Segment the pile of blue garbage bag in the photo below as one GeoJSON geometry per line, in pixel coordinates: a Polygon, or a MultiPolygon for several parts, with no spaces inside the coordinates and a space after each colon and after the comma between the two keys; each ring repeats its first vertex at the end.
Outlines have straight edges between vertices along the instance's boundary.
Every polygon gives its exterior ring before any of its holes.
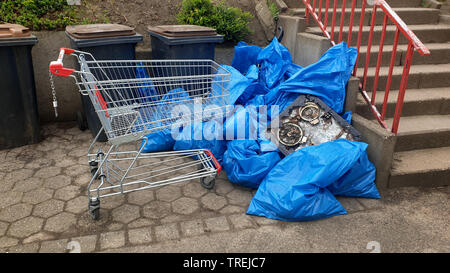
{"type": "Polygon", "coordinates": [[[203,122],[194,122],[183,127],[175,135],[168,130],[148,135],[148,141],[143,149],[144,153],[167,150],[181,150],[201,148],[210,149],[214,155],[221,163],[230,181],[237,184],[257,190],[246,213],[286,221],[302,221],[319,219],[347,213],[335,196],[370,198],[381,198],[375,184],[376,169],[367,156],[367,144],[341,139],[315,146],[306,147],[284,157],[270,140],[266,139],[260,128],[270,122],[301,94],[310,94],[318,97],[350,123],[351,119],[351,112],[343,113],[347,83],[351,75],[357,56],[356,49],[350,48],[343,42],[331,48],[315,63],[305,67],[294,64],[288,50],[275,37],[268,47],[262,48],[241,42],[236,45],[234,58],[231,66],[222,65],[231,75],[230,80],[225,87],[230,91],[230,104],[239,105],[224,119],[213,119],[203,122]],[[268,107],[265,118],[255,109],[260,106],[268,107]],[[275,105],[278,111],[272,111],[275,105]]]}

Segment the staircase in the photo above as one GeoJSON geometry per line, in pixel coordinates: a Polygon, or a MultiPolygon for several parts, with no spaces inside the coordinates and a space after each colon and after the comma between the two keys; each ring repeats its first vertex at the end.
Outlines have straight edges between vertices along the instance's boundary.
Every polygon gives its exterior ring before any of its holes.
{"type": "MultiPolygon", "coordinates": [[[[389,4],[408,26],[431,51],[431,56],[421,56],[415,52],[410,73],[395,149],[394,158],[389,180],[388,187],[415,186],[435,186],[450,185],[450,24],[439,24],[440,10],[420,7],[421,0],[386,0],[389,4]]],[[[387,110],[387,124],[391,124],[394,113],[399,86],[403,68],[403,62],[407,47],[406,39],[400,39],[396,63],[387,110]]],[[[395,28],[388,26],[383,54],[383,58],[376,100],[377,107],[381,109],[388,70],[390,62],[395,28]]],[[[378,47],[383,17],[381,13],[377,17],[369,70],[375,70],[378,53],[378,47]]],[[[304,4],[299,0],[283,0],[288,7],[284,13],[291,16],[305,16],[304,4]]],[[[375,122],[374,118],[362,96],[359,94],[356,111],[360,115],[375,122]]],[[[365,16],[366,27],[364,27],[363,44],[367,44],[371,14],[371,8],[367,8],[365,16]]],[[[317,26],[314,20],[310,17],[310,24],[306,32],[322,36],[322,32],[317,26]]],[[[351,1],[347,1],[345,26],[348,25],[351,9],[351,1]]],[[[354,25],[352,35],[352,47],[356,44],[358,33],[358,27],[354,25]]],[[[364,61],[359,61],[357,76],[362,79],[364,61]]],[[[361,47],[360,60],[364,60],[368,47],[361,47]]],[[[367,86],[372,86],[374,72],[369,72],[367,86]]],[[[355,12],[355,21],[359,24],[361,9],[357,8],[355,12]]],[[[340,18],[339,12],[336,19],[336,35],[338,35],[340,18]]],[[[328,19],[331,25],[332,10],[332,0],[330,4],[328,19]]],[[[348,27],[344,27],[344,36],[346,41],[348,27]]],[[[321,12],[325,14],[325,3],[321,12]]],[[[339,8],[343,1],[339,0],[339,8]]]]}

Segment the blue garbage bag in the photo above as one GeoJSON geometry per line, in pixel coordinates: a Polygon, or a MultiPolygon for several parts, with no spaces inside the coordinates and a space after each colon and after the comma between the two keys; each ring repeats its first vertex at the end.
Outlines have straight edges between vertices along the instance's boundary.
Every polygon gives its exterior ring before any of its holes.
{"type": "Polygon", "coordinates": [[[342,117],[345,121],[346,120],[347,123],[351,124],[352,122],[352,111],[349,111],[345,112],[343,115],[342,113],[342,117]]]}
{"type": "Polygon", "coordinates": [[[381,197],[375,183],[374,182],[376,178],[376,169],[374,165],[369,161],[368,157],[367,152],[363,152],[358,160],[352,168],[339,179],[326,188],[333,194],[339,196],[353,197],[364,198],[371,198],[378,199],[381,197]]]}
{"type": "Polygon", "coordinates": [[[319,61],[300,70],[278,86],[276,93],[281,92],[285,92],[307,94],[311,94],[320,98],[337,113],[342,113],[345,100],[346,90],[346,85],[351,75],[357,56],[357,50],[353,48],[347,48],[345,41],[328,50],[319,60],[319,61]]]}
{"type": "Polygon", "coordinates": [[[258,54],[260,53],[261,49],[260,47],[253,45],[247,45],[245,42],[241,41],[235,46],[234,51],[234,57],[232,61],[232,67],[233,67],[243,74],[247,72],[250,66],[256,64],[257,62],[258,54]]]}
{"type": "MultiPolygon", "coordinates": [[[[147,141],[143,138],[141,145],[145,145],[142,151],[145,153],[147,153],[172,150],[175,143],[175,140],[173,135],[172,130],[171,126],[150,134],[146,135],[147,141]]],[[[166,105],[159,104],[157,105],[152,105],[150,109],[145,109],[146,114],[142,116],[146,116],[151,115],[154,122],[150,125],[151,127],[146,129],[151,129],[168,125],[163,121],[159,121],[163,119],[160,113],[167,111],[166,105]]],[[[173,104],[185,102],[191,97],[181,88],[172,89],[161,98],[162,101],[171,101],[173,104]]]]}
{"type": "Polygon", "coordinates": [[[267,88],[271,89],[275,87],[279,84],[284,80],[284,76],[286,72],[292,63],[292,57],[288,49],[280,43],[278,41],[275,37],[270,44],[262,50],[258,55],[257,61],[261,68],[260,71],[260,81],[265,84],[267,88]]]}
{"type": "Polygon", "coordinates": [[[222,121],[217,119],[213,119],[213,120],[202,122],[199,121],[190,123],[184,126],[181,131],[176,138],[173,150],[180,150],[203,149],[209,149],[213,154],[218,161],[221,162],[226,149],[226,142],[223,137],[223,125],[222,121]]]}
{"type": "Polygon", "coordinates": [[[261,182],[267,174],[281,159],[277,151],[263,151],[263,146],[260,141],[246,139],[244,140],[235,140],[227,142],[227,149],[223,157],[223,166],[229,180],[234,183],[243,186],[257,189],[261,182]]]}
{"type": "Polygon", "coordinates": [[[343,139],[339,139],[334,141],[315,146],[309,146],[299,150],[285,157],[271,170],[262,182],[251,202],[247,212],[249,214],[287,221],[299,221],[314,220],[347,213],[346,211],[327,188],[346,174],[357,162],[368,145],[360,142],[354,142],[343,139]]]}
{"type": "Polygon", "coordinates": [[[138,86],[139,99],[140,103],[148,103],[153,101],[157,99],[156,97],[158,93],[153,83],[149,78],[149,76],[142,62],[141,62],[137,64],[136,71],[136,77],[140,79],[146,79],[141,82],[137,82],[138,86]]]}
{"type": "Polygon", "coordinates": [[[260,109],[255,106],[251,105],[245,107],[238,105],[234,112],[230,117],[226,119],[223,130],[224,130],[224,135],[226,140],[245,139],[250,139],[255,140],[263,138],[268,124],[264,114],[260,114],[260,109]]]}

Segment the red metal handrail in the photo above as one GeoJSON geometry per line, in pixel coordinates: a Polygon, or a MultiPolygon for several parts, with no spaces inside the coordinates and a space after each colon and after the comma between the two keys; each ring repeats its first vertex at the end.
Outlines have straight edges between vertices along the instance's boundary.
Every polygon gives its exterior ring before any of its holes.
{"type": "MultiPolygon", "coordinates": [[[[358,55],[354,69],[353,75],[356,76],[359,60],[360,62],[360,50],[362,42],[365,12],[368,5],[373,5],[371,15],[369,36],[368,36],[366,56],[364,66],[364,70],[360,86],[360,90],[371,111],[381,126],[389,130],[388,126],[385,121],[388,100],[390,91],[400,35],[401,34],[407,39],[408,47],[405,57],[404,64],[391,131],[395,134],[397,134],[404,101],[413,54],[415,49],[420,55],[430,55],[430,52],[391,7],[383,0],[361,0],[361,11],[358,36],[356,44],[358,55]],[[386,81],[386,84],[381,113],[375,105],[376,94],[378,89],[384,44],[385,44],[386,32],[389,22],[393,23],[396,28],[390,64],[386,81]],[[377,60],[372,89],[372,96],[369,97],[367,90],[369,68],[377,11],[379,8],[384,14],[382,29],[381,33],[377,60]]],[[[305,13],[308,25],[310,16],[315,20],[322,32],[330,41],[333,46],[336,44],[334,37],[335,33],[338,0],[333,0],[332,22],[330,32],[327,27],[330,4],[330,0],[302,0],[305,5],[305,13]],[[323,23],[322,21],[322,13],[323,1],[326,1],[325,6],[325,15],[323,23]],[[316,2],[319,1],[319,9],[316,13],[316,2]]],[[[352,35],[354,24],[355,9],[358,1],[352,0],[352,4],[349,21],[347,43],[350,48],[352,40],[352,35]]],[[[339,28],[338,43],[343,41],[344,31],[346,0],[342,0],[342,8],[340,12],[340,23],[339,28]]]]}

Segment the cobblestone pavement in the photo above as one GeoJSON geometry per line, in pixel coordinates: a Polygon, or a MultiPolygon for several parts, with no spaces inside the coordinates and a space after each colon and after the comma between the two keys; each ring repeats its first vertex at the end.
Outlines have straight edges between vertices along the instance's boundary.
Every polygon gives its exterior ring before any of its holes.
{"type": "Polygon", "coordinates": [[[70,252],[69,248],[77,249],[78,243],[82,252],[141,252],[192,251],[201,252],[220,251],[313,252],[326,251],[337,252],[346,251],[367,252],[366,245],[368,241],[379,241],[385,251],[416,252],[450,251],[448,188],[430,189],[408,188],[383,192],[383,200],[371,200],[348,198],[339,199],[350,214],[319,221],[300,223],[289,223],[245,215],[246,210],[255,191],[234,185],[227,180],[223,171],[217,180],[215,190],[205,190],[197,180],[102,199],[100,220],[93,222],[87,212],[87,198],[86,191],[90,176],[86,155],[92,137],[88,131],[82,132],[72,123],[59,123],[43,126],[44,140],[38,144],[0,151],[0,252],[70,252]]]}

